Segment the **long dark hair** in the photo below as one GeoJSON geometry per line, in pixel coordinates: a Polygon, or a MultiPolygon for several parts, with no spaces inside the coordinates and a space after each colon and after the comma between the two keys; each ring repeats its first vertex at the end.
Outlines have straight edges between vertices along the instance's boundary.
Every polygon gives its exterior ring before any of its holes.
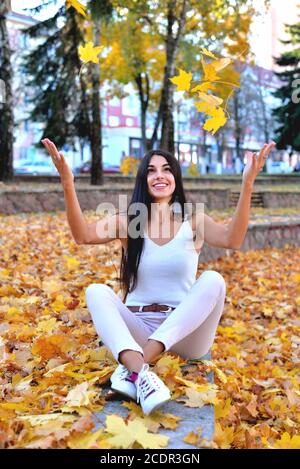
{"type": "MultiPolygon", "coordinates": [[[[127,252],[122,246],[122,254],[120,270],[120,283],[124,294],[123,301],[125,302],[128,293],[136,287],[138,268],[144,244],[144,237],[140,236],[136,238],[132,238],[129,233],[128,226],[131,221],[140,215],[133,214],[129,214],[130,208],[133,204],[142,203],[146,205],[149,215],[151,210],[151,202],[153,201],[148,191],[147,176],[148,173],[147,168],[153,155],[163,156],[167,161],[170,167],[175,180],[175,189],[170,200],[169,205],[171,205],[175,202],[181,205],[182,222],[186,214],[184,213],[186,200],[184,192],[180,165],[176,158],[168,151],[158,149],[148,151],[142,159],[139,165],[135,181],[135,185],[130,203],[127,208],[127,237],[128,235],[127,252]]],[[[140,226],[140,232],[143,233],[143,229],[147,221],[140,217],[142,226],[140,226]]]]}

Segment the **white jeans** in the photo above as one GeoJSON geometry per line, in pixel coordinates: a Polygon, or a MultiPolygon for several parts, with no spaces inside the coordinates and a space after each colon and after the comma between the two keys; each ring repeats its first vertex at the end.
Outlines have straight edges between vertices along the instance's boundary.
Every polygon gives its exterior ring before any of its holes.
{"type": "Polygon", "coordinates": [[[86,302],[96,329],[102,341],[111,351],[118,362],[120,352],[124,350],[134,350],[143,354],[143,349],[149,338],[163,343],[166,351],[174,352],[186,359],[196,359],[201,357],[209,351],[213,343],[219,321],[223,311],[226,292],[226,284],[222,275],[215,271],[208,271],[203,272],[193,285],[187,295],[175,309],[169,313],[161,312],[141,312],[135,313],[129,310],[116,293],[108,286],[104,284],[91,284],[86,289],[86,302]]]}

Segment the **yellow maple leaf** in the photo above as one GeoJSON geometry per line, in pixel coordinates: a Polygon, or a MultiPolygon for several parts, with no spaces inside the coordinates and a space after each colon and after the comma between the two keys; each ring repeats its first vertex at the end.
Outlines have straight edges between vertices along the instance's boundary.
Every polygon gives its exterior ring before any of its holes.
{"type": "Polygon", "coordinates": [[[206,93],[209,90],[216,90],[216,86],[212,83],[208,81],[209,82],[204,82],[199,85],[198,85],[191,90],[191,92],[197,92],[197,91],[206,93]]]}
{"type": "Polygon", "coordinates": [[[1,277],[3,278],[7,278],[9,276],[10,272],[8,269],[1,269],[0,272],[0,279],[1,277]]]}
{"type": "Polygon", "coordinates": [[[204,364],[214,371],[218,376],[219,379],[224,383],[228,382],[227,381],[227,378],[225,374],[211,361],[207,360],[202,360],[203,364],[204,364]]]}
{"type": "Polygon", "coordinates": [[[222,58],[215,61],[211,62],[211,64],[210,64],[217,72],[227,67],[232,61],[230,58],[222,58]]]}
{"type": "Polygon", "coordinates": [[[169,78],[172,83],[177,85],[177,90],[175,91],[188,91],[190,88],[190,83],[192,79],[192,73],[185,72],[184,70],[180,69],[179,70],[179,75],[169,78]]]}
{"type": "Polygon", "coordinates": [[[65,255],[64,257],[67,265],[68,270],[72,270],[77,268],[80,264],[80,260],[79,262],[76,258],[70,257],[65,255]]]}
{"type": "Polygon", "coordinates": [[[55,300],[51,304],[51,308],[58,312],[59,312],[66,308],[65,307],[63,295],[58,295],[55,300]]]}
{"type": "Polygon", "coordinates": [[[167,353],[166,353],[156,362],[155,367],[155,371],[162,375],[169,373],[176,374],[176,375],[180,373],[180,364],[183,360],[179,357],[176,357],[176,358],[167,353]]]}
{"type": "Polygon", "coordinates": [[[202,54],[214,59],[218,59],[217,58],[214,54],[204,47],[202,47],[200,51],[202,54]]]}
{"type": "Polygon", "coordinates": [[[88,406],[90,402],[90,397],[91,397],[90,393],[88,389],[89,385],[87,381],[77,385],[72,389],[69,392],[65,399],[67,403],[67,406],[71,407],[75,407],[88,406]]]}
{"type": "Polygon", "coordinates": [[[208,118],[205,122],[203,126],[203,129],[208,131],[212,133],[213,136],[217,130],[221,127],[224,126],[227,121],[224,111],[221,107],[217,109],[209,112],[210,115],[213,114],[212,117],[208,118]]]}
{"type": "Polygon", "coordinates": [[[133,420],[137,418],[141,418],[148,429],[152,432],[156,433],[160,426],[167,429],[177,429],[178,423],[182,418],[172,414],[166,414],[159,411],[154,412],[149,416],[145,416],[142,411],[141,407],[135,403],[131,401],[132,402],[125,402],[121,405],[129,409],[130,413],[129,414],[129,419],[133,420]]]}
{"type": "Polygon", "coordinates": [[[215,427],[214,439],[213,439],[215,443],[217,443],[220,449],[228,449],[230,448],[234,438],[234,429],[232,426],[223,428],[221,426],[217,421],[215,427]]]}
{"type": "Polygon", "coordinates": [[[87,17],[87,8],[82,3],[77,0],[66,0],[66,8],[68,9],[72,7],[75,8],[78,13],[85,17],[87,17]]]}
{"type": "Polygon", "coordinates": [[[60,291],[62,289],[63,285],[63,283],[57,278],[53,277],[51,278],[52,277],[45,279],[42,281],[42,285],[41,287],[45,292],[49,294],[60,291]]]}
{"type": "Polygon", "coordinates": [[[200,99],[209,104],[212,109],[213,109],[222,104],[223,100],[223,99],[211,94],[209,94],[202,92],[198,92],[198,95],[200,99]]]}
{"type": "Polygon", "coordinates": [[[59,325],[55,317],[50,318],[50,319],[42,321],[39,322],[37,328],[37,332],[51,332],[59,327],[59,325]]]}
{"type": "MultiPolygon", "coordinates": [[[[269,446],[269,448],[286,449],[300,449],[300,435],[293,435],[292,437],[286,432],[284,432],[281,437],[280,439],[275,441],[272,446],[269,446]]],[[[264,443],[266,442],[265,440],[264,443]]]]}
{"type": "Polygon", "coordinates": [[[197,108],[198,112],[202,112],[208,114],[211,109],[211,105],[208,103],[202,101],[200,102],[195,102],[196,110],[197,108]]]}
{"type": "Polygon", "coordinates": [[[184,384],[186,387],[191,388],[197,391],[198,392],[202,392],[204,393],[209,391],[218,389],[218,386],[214,384],[211,383],[199,384],[189,380],[187,380],[183,378],[175,376],[174,379],[177,382],[184,384]]]}
{"type": "Polygon", "coordinates": [[[165,447],[169,441],[168,437],[161,435],[156,435],[149,433],[147,427],[143,424],[141,420],[137,420],[129,421],[127,425],[122,418],[116,415],[111,415],[106,417],[106,431],[114,435],[106,440],[111,444],[117,448],[131,448],[134,443],[139,443],[144,449],[157,449],[165,447]]]}
{"type": "Polygon", "coordinates": [[[217,74],[217,72],[213,65],[211,64],[209,64],[205,63],[202,59],[202,65],[204,73],[203,81],[208,81],[212,82],[220,80],[220,78],[217,74]]]}
{"type": "Polygon", "coordinates": [[[87,42],[84,46],[80,45],[79,48],[79,55],[81,60],[85,63],[92,62],[97,64],[99,63],[99,59],[98,57],[99,53],[103,50],[104,46],[96,46],[95,48],[92,42],[87,42]]]}
{"type": "Polygon", "coordinates": [[[196,390],[191,388],[187,388],[185,392],[188,398],[187,400],[183,399],[178,400],[178,401],[183,402],[186,406],[191,407],[195,407],[200,408],[206,404],[214,404],[218,402],[217,398],[216,397],[216,390],[214,390],[210,389],[205,392],[199,392],[196,390]]]}
{"type": "Polygon", "coordinates": [[[18,416],[18,420],[27,421],[33,426],[39,426],[49,422],[49,421],[53,422],[54,421],[57,425],[67,423],[72,423],[77,420],[76,416],[70,415],[66,415],[59,413],[54,413],[50,414],[44,414],[32,415],[18,416]]]}
{"type": "MultiPolygon", "coordinates": [[[[72,449],[87,449],[98,448],[98,445],[96,444],[97,440],[100,440],[101,442],[105,442],[105,434],[103,429],[102,428],[94,432],[91,432],[87,434],[76,434],[71,436],[68,440],[68,446],[72,449]]],[[[101,447],[110,449],[112,445],[107,444],[107,445],[101,447]]]]}
{"type": "Polygon", "coordinates": [[[231,399],[227,397],[226,401],[223,406],[223,402],[221,401],[218,402],[215,407],[215,416],[216,420],[226,417],[229,414],[231,406],[231,399]]]}

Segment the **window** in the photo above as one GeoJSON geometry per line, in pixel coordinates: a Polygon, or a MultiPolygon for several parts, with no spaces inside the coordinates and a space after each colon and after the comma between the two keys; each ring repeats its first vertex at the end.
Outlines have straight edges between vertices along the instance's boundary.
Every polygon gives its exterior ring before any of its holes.
{"type": "Polygon", "coordinates": [[[26,160],[27,158],[27,150],[29,150],[25,147],[21,147],[20,150],[20,160],[26,160]]]}
{"type": "Polygon", "coordinates": [[[130,127],[134,125],[134,122],[132,118],[126,118],[126,126],[129,126],[130,127]]]}
{"type": "Polygon", "coordinates": [[[118,116],[109,116],[109,125],[113,127],[119,126],[120,122],[120,120],[118,116]]]}
{"type": "Polygon", "coordinates": [[[142,143],[141,139],[137,138],[134,138],[130,137],[129,140],[129,152],[130,156],[133,156],[137,158],[141,158],[142,156],[142,143]]]}

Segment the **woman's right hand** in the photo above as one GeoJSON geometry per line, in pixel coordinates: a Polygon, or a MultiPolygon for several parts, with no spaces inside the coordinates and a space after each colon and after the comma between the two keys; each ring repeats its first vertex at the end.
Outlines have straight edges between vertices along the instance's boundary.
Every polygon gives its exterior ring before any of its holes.
{"type": "Polygon", "coordinates": [[[54,143],[48,139],[46,138],[41,141],[45,147],[48,151],[51,157],[53,162],[59,173],[61,178],[61,181],[63,185],[74,181],[74,176],[72,171],[65,159],[62,153],[58,151],[54,143]]]}

